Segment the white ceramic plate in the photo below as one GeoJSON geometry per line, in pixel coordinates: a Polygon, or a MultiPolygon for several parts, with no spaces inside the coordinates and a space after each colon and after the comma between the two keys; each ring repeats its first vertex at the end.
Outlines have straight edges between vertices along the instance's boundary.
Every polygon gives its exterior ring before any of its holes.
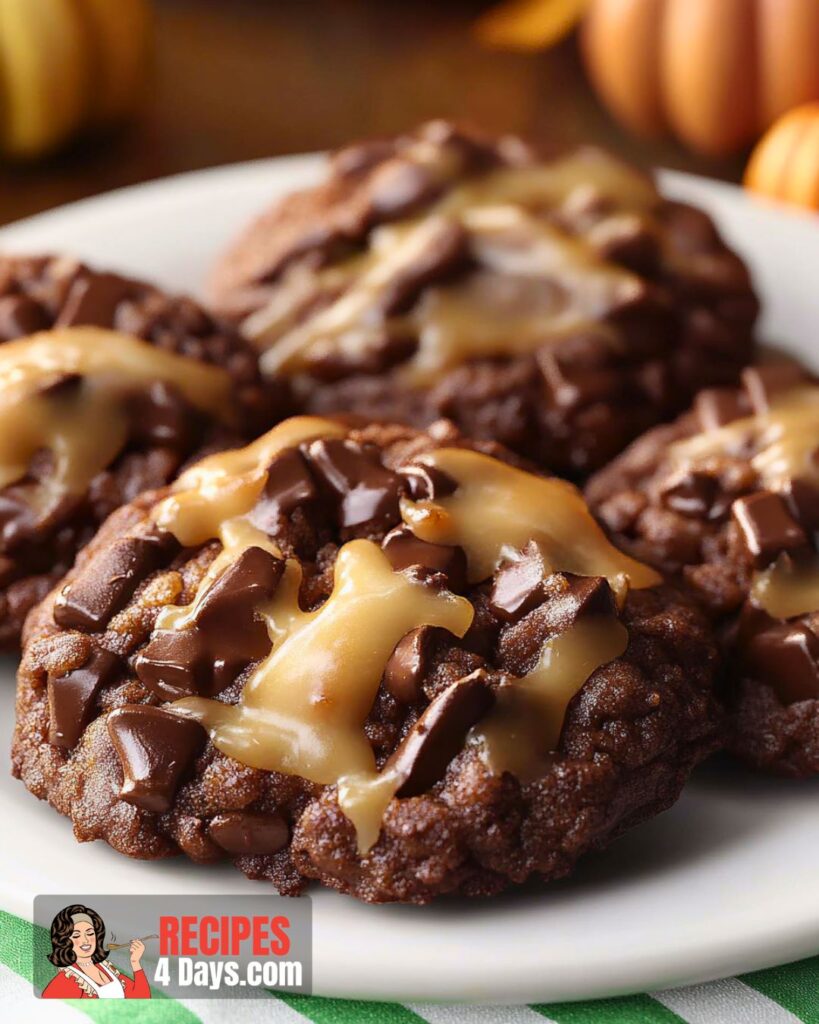
{"type": "MultiPolygon", "coordinates": [[[[452,902],[427,908],[366,906],[327,891],[314,892],[315,990],[318,994],[406,1000],[553,1001],[649,990],[702,981],[790,960],[819,951],[818,783],[795,784],[758,778],[725,762],[702,768],[672,811],[628,834],[607,853],[587,860],[572,880],[545,888],[533,886],[487,903],[452,902]]],[[[196,291],[213,256],[243,222],[277,193],[314,181],[319,170],[315,157],[298,157],[197,173],[111,194],[48,213],[0,231],[0,246],[8,251],[70,251],[101,265],[152,278],[172,288],[196,291]]],[[[196,868],[182,859],[151,864],[127,860],[100,843],[81,847],[73,841],[69,824],[25,792],[21,784],[3,774],[0,784],[0,906],[28,916],[35,893],[168,893],[267,892],[263,884],[248,882],[229,868],[196,868]]],[[[819,220],[755,204],[733,187],[669,173],[663,181],[669,191],[710,209],[728,236],[751,261],[765,302],[764,335],[814,362],[819,303],[819,220]]],[[[8,749],[12,715],[13,664],[0,665],[2,690],[0,747],[8,749]]]]}

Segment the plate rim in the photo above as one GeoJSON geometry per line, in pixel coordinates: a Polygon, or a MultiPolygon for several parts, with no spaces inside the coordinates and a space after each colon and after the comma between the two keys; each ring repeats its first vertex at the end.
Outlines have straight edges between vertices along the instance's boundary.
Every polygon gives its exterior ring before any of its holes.
{"type": "MultiPolygon", "coordinates": [[[[582,999],[644,991],[657,985],[657,977],[668,978],[668,984],[692,984],[773,965],[814,953],[819,949],[819,904],[815,916],[800,922],[797,928],[780,923],[776,954],[766,953],[754,936],[749,935],[745,945],[740,944],[722,958],[718,969],[709,968],[705,961],[713,954],[692,948],[701,937],[690,937],[689,963],[698,965],[683,972],[683,981],[675,962],[680,956],[678,950],[642,950],[639,965],[627,958],[635,955],[624,948],[620,960],[614,959],[592,980],[585,973],[587,967],[580,963],[573,977],[563,976],[561,988],[553,983],[546,994],[535,978],[544,966],[535,959],[518,961],[517,971],[509,974],[504,983],[488,992],[484,966],[466,962],[457,986],[451,986],[449,977],[424,980],[424,996],[378,977],[362,996],[361,976],[350,976],[348,963],[325,967],[316,994],[416,1002],[420,999],[512,1003],[582,999]]],[[[266,158],[190,171],[131,185],[81,199],[14,221],[0,228],[0,246],[9,239],[12,252],[16,247],[15,236],[31,229],[40,230],[60,221],[132,204],[172,203],[175,195],[195,190],[241,188],[242,179],[272,172],[274,177],[298,174],[300,170],[316,171],[322,158],[321,152],[266,158]]],[[[797,226],[808,223],[801,213],[783,205],[757,201],[735,185],[682,172],[659,169],[658,176],[663,189],[688,191],[702,188],[731,204],[746,203],[797,226]]],[[[4,892],[5,909],[23,908],[24,900],[8,902],[8,891],[4,892]]],[[[276,191],[276,182],[271,180],[271,197],[276,191]]],[[[819,219],[809,222],[814,231],[819,219]]]]}

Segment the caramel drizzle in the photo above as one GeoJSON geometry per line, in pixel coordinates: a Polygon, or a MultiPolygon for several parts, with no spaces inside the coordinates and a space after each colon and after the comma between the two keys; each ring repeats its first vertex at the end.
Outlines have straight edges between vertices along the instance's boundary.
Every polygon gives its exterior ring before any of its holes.
{"type": "MultiPolygon", "coordinates": [[[[258,611],[267,625],[272,651],[251,672],[236,706],[196,696],[173,703],[175,711],[201,722],[221,752],[251,767],[297,775],[321,785],[337,784],[339,805],[355,826],[362,855],[377,841],[385,809],[405,780],[399,769],[376,772],[374,754],[363,730],[389,658],[401,638],[420,625],[438,626],[462,638],[475,615],[470,601],[394,571],[379,545],[359,539],[341,547],[335,566],[333,590],[325,603],[312,612],[299,606],[301,567],[289,559],[276,595],[258,611]]],[[[467,449],[442,449],[422,458],[454,479],[458,490],[437,502],[402,502],[404,519],[421,538],[465,547],[471,580],[488,578],[505,557],[534,537],[543,545],[549,569],[606,576],[623,599],[627,585],[650,586],[660,580],[656,573],[613,549],[593,520],[576,489],[558,480],[544,480],[467,449]]],[[[312,438],[344,433],[336,423],[307,417],[287,421],[248,448],[211,457],[182,475],[173,495],[157,508],[156,520],[187,546],[218,537],[224,546],[190,606],[163,611],[159,628],[188,628],[209,585],[245,547],[261,542],[277,554],[278,548],[244,519],[261,494],[273,456],[282,450],[312,438]]],[[[537,668],[507,687],[495,710],[472,732],[492,770],[511,770],[526,761],[526,777],[543,769],[544,752],[556,748],[568,703],[596,668],[623,653],[628,633],[614,616],[597,616],[580,622],[546,645],[537,668]]]]}
{"type": "Polygon", "coordinates": [[[262,365],[265,372],[291,374],[309,370],[310,364],[330,353],[355,356],[380,339],[385,326],[375,315],[393,281],[426,250],[445,222],[456,224],[467,233],[471,254],[501,285],[509,275],[541,282],[542,290],[529,311],[518,312],[486,297],[480,276],[429,288],[410,315],[388,319],[387,333],[416,333],[420,348],[400,369],[408,384],[430,384],[439,372],[468,360],[508,352],[528,353],[581,327],[610,335],[599,319],[613,306],[641,293],[639,277],[601,258],[590,242],[571,237],[550,224],[546,218],[582,186],[606,197],[650,227],[658,195],[649,180],[598,151],[584,150],[550,164],[501,168],[453,188],[422,217],[373,230],[368,253],[314,274],[315,292],[328,302],[299,322],[306,305],[306,281],[294,278],[286,283],[294,288],[291,299],[280,299],[249,318],[242,329],[263,350],[262,365]]]}
{"type": "Polygon", "coordinates": [[[474,612],[469,601],[395,571],[379,546],[371,541],[355,540],[341,547],[336,562],[332,594],[317,611],[303,612],[297,603],[301,572],[296,562],[288,562],[283,580],[271,603],[260,611],[268,626],[273,648],[247,680],[238,705],[232,706],[197,696],[174,703],[173,708],[201,722],[209,731],[214,745],[224,753],[251,767],[297,775],[319,784],[339,784],[340,805],[356,827],[360,848],[366,852],[377,838],[384,809],[402,782],[395,772],[386,778],[377,774],[373,750],[362,728],[375,698],[386,664],[397,643],[411,630],[425,624],[445,628],[460,638],[470,626],[474,612]]]}
{"type": "Polygon", "coordinates": [[[816,456],[819,433],[819,386],[799,386],[774,395],[768,412],[739,419],[719,428],[701,433],[672,445],[669,453],[672,463],[677,466],[707,466],[711,460],[753,449],[755,453],[749,461],[764,488],[781,491],[794,477],[819,482],[819,463],[816,456]]]}
{"type": "MultiPolygon", "coordinates": [[[[362,851],[376,841],[384,810],[403,780],[395,773],[379,775],[363,728],[389,656],[400,639],[418,625],[438,625],[462,636],[472,621],[473,609],[467,600],[429,587],[395,572],[377,544],[357,540],[341,547],[336,564],[333,591],[327,602],[314,612],[302,612],[298,599],[302,575],[298,562],[289,559],[277,593],[267,607],[257,609],[267,625],[272,651],[252,672],[235,707],[203,698],[188,698],[171,705],[181,714],[196,718],[208,729],[216,747],[244,764],[297,775],[322,784],[339,783],[339,803],[356,827],[362,851]],[[373,632],[372,621],[379,621],[379,631],[373,632]]],[[[190,605],[165,608],[157,620],[157,629],[182,629],[190,627],[210,586],[246,548],[257,545],[280,557],[279,547],[245,518],[260,498],[272,460],[281,451],[318,437],[343,436],[344,430],[335,422],[302,416],[284,422],[247,448],[208,457],[181,476],[172,495],[155,510],[156,521],[188,546],[219,538],[222,546],[190,605]]]]}
{"type": "Polygon", "coordinates": [[[615,616],[597,615],[582,618],[545,644],[538,664],[532,671],[498,688],[495,705],[486,717],[470,731],[470,741],[480,747],[481,756],[493,774],[511,773],[524,783],[542,777],[548,766],[548,755],[557,749],[568,706],[585,683],[598,668],[622,655],[628,644],[628,630],[615,616]]]}
{"type": "Polygon", "coordinates": [[[153,514],[157,524],[173,533],[183,546],[196,546],[218,538],[222,549],[209,567],[190,605],[165,607],[157,618],[156,629],[185,629],[192,625],[208,590],[228,567],[249,547],[255,546],[281,558],[279,546],[245,518],[258,501],[266,483],[271,463],[280,452],[315,438],[340,436],[345,432],[337,423],[314,417],[294,417],[282,423],[246,447],[219,453],[205,458],[181,475],[175,483],[173,494],[158,505],[153,514]]]}
{"type": "Polygon", "coordinates": [[[126,334],[94,328],[74,328],[38,334],[0,346],[0,489],[25,478],[32,459],[41,449],[52,452],[54,467],[46,480],[30,486],[32,505],[45,514],[65,495],[82,493],[96,474],[109,465],[127,441],[129,425],[123,399],[129,393],[158,381],[173,385],[191,405],[222,420],[229,418],[231,385],[226,371],[161,349],[126,334]],[[49,392],[48,387],[71,375],[82,378],[70,390],[49,392]]]}
{"type": "Polygon", "coordinates": [[[184,546],[195,546],[219,537],[222,526],[225,522],[245,515],[254,507],[264,488],[271,463],[281,451],[315,438],[342,436],[346,431],[337,423],[317,417],[294,417],[283,422],[246,447],[216,454],[203,459],[180,476],[174,486],[174,493],[158,506],[154,515],[158,525],[171,531],[184,546]]]}
{"type": "Polygon", "coordinates": [[[616,594],[623,598],[628,587],[641,588],[654,586],[662,580],[656,571],[615,549],[594,519],[576,487],[557,478],[543,478],[518,469],[486,455],[466,449],[439,449],[421,456],[419,460],[442,471],[458,484],[454,494],[431,501],[401,500],[402,518],[418,538],[429,542],[464,547],[471,583],[490,578],[499,566],[532,540],[539,542],[549,571],[605,577],[616,594]]]}
{"type": "Polygon", "coordinates": [[[751,602],[774,618],[787,619],[819,611],[819,555],[815,554],[805,561],[795,561],[783,554],[770,566],[754,574],[750,592],[751,602]]]}
{"type": "MultiPolygon", "coordinates": [[[[770,409],[766,412],[736,420],[722,427],[702,433],[673,445],[670,451],[671,462],[678,467],[707,467],[727,455],[740,454],[750,448],[754,451],[750,464],[763,487],[775,491],[783,491],[794,478],[819,483],[819,462],[817,458],[817,438],[819,434],[819,386],[801,385],[772,396],[770,409]]],[[[781,556],[774,564],[754,574],[750,593],[753,603],[775,618],[785,619],[819,610],[819,560],[815,558],[808,562],[795,564],[789,558],[781,556]]]]}

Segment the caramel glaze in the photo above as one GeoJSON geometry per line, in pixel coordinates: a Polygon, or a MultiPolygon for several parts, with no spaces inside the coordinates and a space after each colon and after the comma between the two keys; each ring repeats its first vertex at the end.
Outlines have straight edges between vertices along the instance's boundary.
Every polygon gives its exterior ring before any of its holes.
{"type": "Polygon", "coordinates": [[[278,299],[246,320],[242,330],[264,353],[261,364],[267,373],[298,375],[328,355],[357,358],[386,334],[418,336],[418,349],[398,371],[408,385],[428,385],[441,372],[468,360],[508,353],[527,353],[582,329],[609,337],[604,317],[643,293],[639,277],[602,257],[593,242],[569,235],[549,220],[566,201],[603,197],[622,218],[636,220],[654,233],[662,247],[663,237],[651,214],[660,197],[649,180],[601,152],[587,148],[553,163],[500,168],[456,186],[419,218],[377,227],[371,234],[368,251],[314,273],[294,266],[278,299]],[[453,281],[428,287],[407,314],[390,310],[392,289],[429,251],[455,235],[462,237],[465,256],[478,270],[458,275],[453,281]],[[530,301],[520,302],[521,289],[528,280],[530,301]],[[511,283],[513,301],[503,301],[511,283]],[[324,301],[310,302],[317,293],[324,301]]]}
{"type": "MultiPolygon", "coordinates": [[[[407,778],[400,762],[379,772],[363,728],[392,652],[403,637],[422,626],[435,626],[462,638],[474,619],[472,603],[408,571],[396,572],[378,543],[353,539],[338,550],[331,596],[317,610],[303,611],[299,604],[301,566],[291,558],[274,597],[257,611],[267,625],[272,651],[252,669],[236,706],[198,696],[171,704],[175,712],[203,723],[217,748],[246,765],[300,776],[322,785],[337,784],[339,804],[356,828],[360,852],[366,853],[377,840],[385,809],[407,778]]],[[[456,490],[435,502],[403,500],[404,521],[423,540],[464,547],[471,581],[487,580],[508,556],[534,538],[544,551],[546,570],[606,577],[622,601],[629,584],[642,588],[659,582],[657,574],[617,551],[608,543],[575,489],[559,481],[541,479],[469,450],[443,448],[420,457],[453,479],[456,490]]],[[[157,624],[160,629],[188,629],[209,586],[243,550],[257,544],[281,558],[278,547],[245,520],[261,493],[276,453],[311,439],[342,434],[342,428],[329,421],[305,417],[287,421],[244,450],[212,456],[184,474],[172,495],[155,510],[156,521],[188,546],[219,538],[223,546],[191,606],[166,609],[157,624]]],[[[471,733],[491,771],[513,770],[526,779],[542,771],[545,753],[556,748],[568,703],[595,669],[623,653],[629,637],[614,613],[585,616],[545,646],[539,663],[530,673],[501,687],[497,705],[471,733]]]]}
{"type": "Polygon", "coordinates": [[[624,598],[628,585],[637,588],[653,586],[661,581],[658,573],[614,548],[590,513],[579,491],[573,485],[556,478],[539,477],[469,449],[440,449],[421,456],[420,460],[450,476],[458,486],[453,494],[433,501],[402,501],[402,517],[419,539],[434,543],[463,546],[467,555],[469,580],[475,582],[489,578],[502,562],[534,539],[542,547],[549,570],[606,578],[615,593],[624,598]]]}
{"type": "MultiPolygon", "coordinates": [[[[722,457],[754,451],[749,461],[762,487],[777,492],[785,492],[793,480],[803,480],[819,486],[819,463],[816,456],[819,433],[819,386],[805,385],[786,390],[772,396],[768,411],[735,420],[724,426],[701,433],[673,445],[670,452],[671,462],[679,467],[705,467],[722,457]]],[[[787,619],[819,610],[819,560],[815,554],[795,560],[783,555],[765,569],[754,572],[750,594],[753,604],[775,618],[787,619]]]]}
{"type": "Polygon", "coordinates": [[[158,381],[173,385],[192,406],[221,420],[230,419],[230,378],[224,370],[166,351],[126,334],[94,328],[73,328],[41,333],[0,346],[0,489],[25,478],[34,455],[47,449],[53,456],[53,471],[32,489],[32,504],[44,513],[67,494],[82,493],[96,474],[109,465],[126,443],[129,427],[125,396],[158,381]]]}

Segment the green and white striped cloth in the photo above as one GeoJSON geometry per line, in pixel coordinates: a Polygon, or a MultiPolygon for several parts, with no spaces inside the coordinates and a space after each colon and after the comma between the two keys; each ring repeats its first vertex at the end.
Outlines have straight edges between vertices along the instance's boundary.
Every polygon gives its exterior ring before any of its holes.
{"type": "Polygon", "coordinates": [[[161,996],[150,1001],[113,1002],[92,1000],[71,1000],[61,1004],[34,999],[31,984],[31,924],[0,910],[0,1004],[3,1021],[25,1024],[81,1022],[87,1018],[103,1024],[309,1024],[476,1024],[659,1024],[819,1024],[819,956],[782,967],[754,972],[740,977],[702,985],[634,996],[586,1002],[521,1006],[483,1006],[382,1003],[275,994],[263,999],[225,1001],[217,999],[176,1000],[161,996]]]}

